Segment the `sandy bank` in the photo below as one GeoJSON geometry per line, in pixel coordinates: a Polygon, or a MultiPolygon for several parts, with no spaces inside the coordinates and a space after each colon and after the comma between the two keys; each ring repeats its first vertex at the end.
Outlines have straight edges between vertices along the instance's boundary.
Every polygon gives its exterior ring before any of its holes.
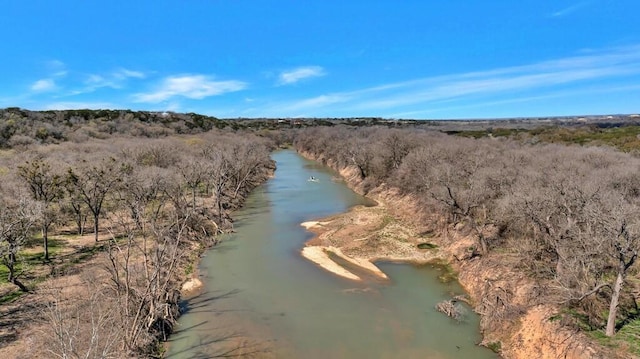
{"type": "Polygon", "coordinates": [[[362,280],[362,276],[373,276],[377,278],[387,280],[388,276],[375,265],[374,261],[386,261],[420,263],[425,263],[438,258],[438,249],[424,250],[417,249],[417,244],[425,241],[413,228],[391,218],[383,204],[375,206],[355,206],[347,212],[329,217],[316,221],[308,221],[300,224],[307,229],[317,235],[308,241],[302,251],[302,255],[322,268],[341,277],[353,280],[362,280]]]}
{"type": "Polygon", "coordinates": [[[301,226],[308,230],[314,228],[322,226],[328,223],[329,222],[312,221],[309,221],[301,223],[301,226]]]}
{"type": "Polygon", "coordinates": [[[361,280],[361,278],[353,273],[347,270],[329,258],[327,251],[326,253],[327,248],[319,246],[310,246],[302,248],[302,255],[309,260],[317,264],[324,269],[341,277],[353,280],[361,280]]]}
{"type": "Polygon", "coordinates": [[[317,264],[322,268],[330,272],[342,277],[353,280],[361,280],[361,277],[343,267],[330,258],[330,254],[333,254],[361,269],[369,271],[377,277],[383,279],[388,279],[385,273],[368,260],[360,258],[355,258],[345,255],[339,248],[330,246],[308,246],[301,249],[302,256],[317,264]]]}
{"type": "Polygon", "coordinates": [[[196,294],[202,289],[203,285],[202,281],[200,279],[196,278],[190,278],[184,283],[183,284],[181,288],[181,293],[183,297],[190,297],[196,294]]]}

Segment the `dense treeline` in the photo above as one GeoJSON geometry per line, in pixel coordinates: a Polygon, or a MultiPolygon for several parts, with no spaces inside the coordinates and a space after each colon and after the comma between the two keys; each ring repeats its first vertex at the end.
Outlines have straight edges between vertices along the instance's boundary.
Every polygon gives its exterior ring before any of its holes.
{"type": "MultiPolygon", "coordinates": [[[[395,127],[399,123],[378,118],[332,119],[268,119],[264,118],[254,119],[223,119],[192,113],[160,112],[124,110],[92,110],[88,109],[35,111],[12,107],[0,110],[0,148],[24,148],[34,144],[43,144],[60,143],[68,141],[78,143],[124,135],[147,138],[162,138],[178,134],[199,134],[215,129],[225,129],[233,131],[246,130],[257,132],[262,136],[281,137],[287,129],[320,126],[332,126],[337,123],[347,123],[352,126],[368,126],[386,122],[395,127]]],[[[418,121],[405,121],[407,125],[415,125],[418,121]]]]}
{"type": "Polygon", "coordinates": [[[640,123],[633,119],[627,119],[626,121],[612,122],[601,121],[590,124],[583,124],[568,126],[557,126],[545,125],[527,129],[520,127],[513,128],[491,127],[481,130],[460,130],[444,131],[448,133],[460,136],[477,138],[488,137],[508,137],[523,142],[536,143],[541,142],[546,143],[575,144],[593,146],[610,146],[625,152],[640,153],[640,123]]]}
{"type": "Polygon", "coordinates": [[[202,133],[215,128],[225,128],[238,129],[240,125],[207,116],[191,113],[184,114],[171,112],[157,112],[122,110],[91,110],[33,111],[17,108],[0,109],[0,148],[23,147],[36,143],[42,144],[57,143],[68,141],[79,143],[95,139],[103,139],[123,134],[138,137],[157,138],[177,134],[193,134],[202,133]]]}
{"type": "MultiPolygon", "coordinates": [[[[399,189],[419,201],[424,213],[436,212],[446,219],[445,228],[473,236],[475,243],[459,261],[492,256],[502,256],[507,264],[511,262],[537,282],[537,293],[528,299],[532,304],[554,303],[565,309],[565,320],[592,329],[603,329],[608,337],[638,315],[637,258],[640,245],[640,159],[606,148],[553,145],[528,145],[505,139],[471,139],[418,130],[400,130],[377,128],[353,129],[339,127],[307,129],[300,133],[295,143],[297,149],[341,167],[352,166],[357,169],[366,190],[385,184],[399,189]]],[[[502,320],[508,309],[492,312],[483,307],[483,313],[502,320]]]]}
{"type": "Polygon", "coordinates": [[[186,271],[200,251],[218,241],[216,235],[232,228],[229,212],[239,207],[250,190],[267,179],[276,167],[268,155],[275,147],[273,141],[246,133],[213,130],[197,136],[176,136],[159,139],[135,139],[122,137],[78,143],[68,142],[56,145],[30,146],[23,152],[5,151],[0,159],[0,259],[8,281],[24,292],[34,291],[36,296],[46,297],[43,310],[32,320],[45,323],[48,356],[89,358],[143,356],[154,351],[158,340],[164,339],[171,331],[178,313],[179,287],[186,271]],[[52,259],[49,249],[49,238],[52,233],[73,245],[74,239],[91,232],[98,252],[95,264],[80,270],[60,256],[52,259]],[[42,248],[41,260],[52,272],[46,278],[36,277],[27,258],[33,259],[33,248],[42,248]],[[74,283],[56,286],[36,285],[39,280],[79,273],[81,278],[74,283]],[[41,246],[34,246],[34,238],[41,242],[41,246]]]}
{"type": "Polygon", "coordinates": [[[522,141],[612,145],[626,151],[638,150],[640,146],[637,136],[640,128],[637,115],[531,118],[482,120],[398,120],[370,117],[342,118],[247,118],[223,119],[192,113],[161,112],[122,110],[93,110],[89,109],[34,111],[13,107],[0,110],[0,148],[23,148],[32,144],[59,143],[69,141],[77,143],[123,135],[148,138],[159,138],[179,134],[199,134],[213,129],[250,130],[261,136],[280,138],[290,130],[311,127],[330,127],[338,125],[353,127],[374,127],[427,129],[440,131],[449,134],[470,137],[514,137],[522,141]]]}

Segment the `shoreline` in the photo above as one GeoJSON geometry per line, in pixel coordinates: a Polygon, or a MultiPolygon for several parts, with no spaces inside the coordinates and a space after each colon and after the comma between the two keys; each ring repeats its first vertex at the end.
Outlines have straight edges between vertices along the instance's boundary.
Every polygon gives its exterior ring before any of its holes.
{"type": "Polygon", "coordinates": [[[298,151],[305,158],[317,161],[337,171],[352,190],[378,203],[377,209],[386,208],[386,216],[399,225],[387,225],[391,230],[374,226],[366,221],[359,221],[359,206],[352,208],[349,212],[328,218],[342,223],[334,226],[310,227],[317,236],[306,245],[334,245],[343,249],[346,254],[371,260],[387,260],[422,264],[432,261],[440,262],[450,267],[456,278],[471,298],[470,303],[481,319],[482,341],[478,344],[492,348],[503,358],[557,357],[591,359],[608,357],[615,358],[619,357],[593,340],[556,321],[549,320],[558,310],[552,305],[528,305],[527,299],[535,291],[535,284],[521,273],[509,267],[509,257],[495,253],[486,257],[465,260],[469,247],[474,244],[473,238],[444,223],[440,218],[419,211],[412,198],[404,196],[396,189],[382,184],[365,192],[356,168],[342,167],[322,156],[298,151]],[[347,238],[334,238],[334,234],[341,231],[341,227],[350,224],[363,227],[359,231],[373,230],[384,235],[361,237],[348,230],[342,235],[347,238]],[[391,231],[395,243],[428,244],[406,252],[390,249],[385,241],[391,231]],[[499,317],[505,313],[515,315],[509,319],[499,317]],[[424,260],[427,251],[432,253],[424,260]]]}
{"type": "Polygon", "coordinates": [[[318,220],[306,221],[299,225],[316,235],[307,241],[300,251],[301,256],[317,265],[321,268],[337,276],[354,281],[363,281],[362,276],[372,276],[381,280],[389,280],[389,277],[373,262],[382,261],[416,264],[424,264],[442,259],[437,249],[418,250],[417,245],[422,242],[418,233],[407,225],[389,220],[386,206],[377,200],[375,206],[357,205],[342,213],[329,216],[318,220]]]}

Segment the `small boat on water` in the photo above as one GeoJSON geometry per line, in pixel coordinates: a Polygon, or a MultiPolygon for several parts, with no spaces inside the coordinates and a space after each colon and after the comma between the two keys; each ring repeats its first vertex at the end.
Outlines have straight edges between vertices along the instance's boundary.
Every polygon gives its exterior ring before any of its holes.
{"type": "Polygon", "coordinates": [[[312,176],[306,181],[313,182],[319,182],[319,179],[313,176],[312,176]]]}

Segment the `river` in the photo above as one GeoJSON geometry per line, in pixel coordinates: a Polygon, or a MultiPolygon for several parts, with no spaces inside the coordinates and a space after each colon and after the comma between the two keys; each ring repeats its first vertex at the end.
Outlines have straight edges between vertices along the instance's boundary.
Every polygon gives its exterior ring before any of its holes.
{"type": "Polygon", "coordinates": [[[377,263],[391,281],[368,280],[357,282],[337,277],[301,257],[300,250],[311,236],[299,223],[346,211],[356,204],[366,204],[367,200],[351,191],[344,183],[332,181],[336,174],[325,167],[304,159],[291,150],[281,150],[272,154],[277,166],[275,177],[254,191],[249,197],[244,208],[234,214],[236,232],[226,237],[221,244],[208,251],[200,263],[199,272],[205,287],[202,294],[188,301],[186,313],[180,318],[178,331],[171,337],[166,357],[171,359],[220,357],[238,354],[260,358],[497,358],[495,353],[474,344],[481,340],[477,316],[470,309],[464,322],[457,322],[436,311],[434,307],[439,301],[464,292],[456,283],[439,283],[437,270],[429,266],[416,266],[407,264],[377,263]],[[318,178],[319,182],[306,181],[311,176],[318,178]]]}

